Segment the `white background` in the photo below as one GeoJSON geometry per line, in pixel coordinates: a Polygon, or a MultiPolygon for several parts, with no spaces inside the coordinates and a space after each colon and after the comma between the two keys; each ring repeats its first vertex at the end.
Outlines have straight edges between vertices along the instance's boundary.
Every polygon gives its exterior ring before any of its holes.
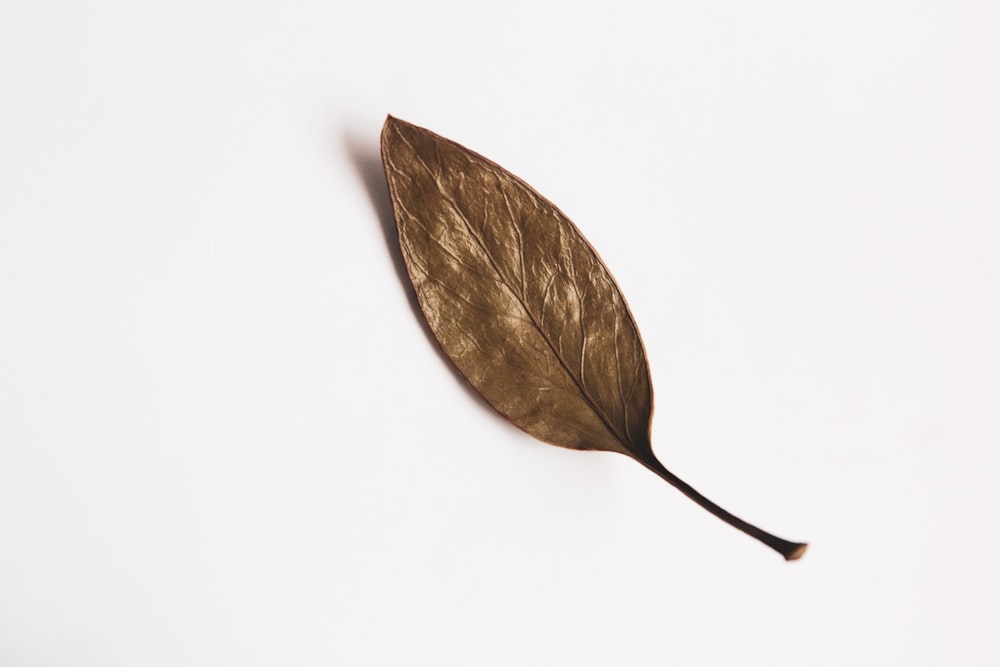
{"type": "Polygon", "coordinates": [[[1000,6],[995,2],[824,2],[586,3],[502,2],[59,2],[4,0],[0,6],[0,666],[417,665],[1000,665],[1000,315],[1000,6]],[[455,139],[516,172],[573,217],[617,277],[644,336],[656,391],[654,445],[666,465],[730,510],[780,535],[813,543],[805,559],[792,564],[708,515],[636,463],[610,454],[580,453],[542,445],[500,420],[455,377],[418,323],[402,279],[376,147],[386,112],[455,139]]]}

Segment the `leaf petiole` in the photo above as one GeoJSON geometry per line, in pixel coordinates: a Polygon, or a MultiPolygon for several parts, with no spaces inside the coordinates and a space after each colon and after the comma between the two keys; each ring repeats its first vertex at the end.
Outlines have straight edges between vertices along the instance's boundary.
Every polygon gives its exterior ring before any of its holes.
{"type": "Polygon", "coordinates": [[[653,457],[643,457],[638,460],[653,472],[676,488],[693,501],[718,518],[737,529],[754,538],[778,552],[788,561],[796,560],[802,557],[806,551],[808,544],[788,541],[771,534],[737,517],[704,496],[684,481],[665,468],[660,462],[653,457]]]}

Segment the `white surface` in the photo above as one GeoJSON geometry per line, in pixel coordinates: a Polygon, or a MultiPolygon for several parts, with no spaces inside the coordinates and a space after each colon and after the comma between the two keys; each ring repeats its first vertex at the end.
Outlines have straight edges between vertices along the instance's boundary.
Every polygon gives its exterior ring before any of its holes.
{"type": "Polygon", "coordinates": [[[1000,316],[1000,94],[1000,7],[994,2],[913,2],[616,3],[57,2],[6,0],[0,7],[0,664],[5,666],[312,665],[1000,665],[1000,536],[1000,316]],[[733,512],[783,536],[813,542],[804,560],[791,564],[702,511],[638,465],[614,455],[577,453],[538,444],[483,408],[444,365],[411,311],[387,238],[376,142],[386,112],[425,126],[489,156],[526,179],[573,217],[616,274],[645,338],[657,400],[653,442],[666,465],[733,512]]]}

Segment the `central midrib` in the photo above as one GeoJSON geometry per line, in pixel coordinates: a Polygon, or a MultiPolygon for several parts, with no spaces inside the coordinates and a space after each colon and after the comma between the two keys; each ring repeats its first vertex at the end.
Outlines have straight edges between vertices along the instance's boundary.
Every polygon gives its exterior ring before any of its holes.
{"type": "Polygon", "coordinates": [[[613,424],[587,389],[582,380],[575,375],[531,310],[527,305],[523,295],[518,293],[504,278],[492,255],[480,237],[473,229],[467,218],[453,199],[442,192],[438,190],[451,207],[477,245],[484,254],[497,277],[500,284],[514,297],[544,341],[552,354],[580,392],[589,407],[616,439],[629,448],[634,447],[634,443],[613,424]]]}

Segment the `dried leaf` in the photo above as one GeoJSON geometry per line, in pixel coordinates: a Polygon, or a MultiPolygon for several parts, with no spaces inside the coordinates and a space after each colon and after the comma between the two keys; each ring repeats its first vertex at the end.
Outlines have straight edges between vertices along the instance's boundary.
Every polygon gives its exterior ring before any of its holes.
{"type": "Polygon", "coordinates": [[[405,263],[421,308],[441,347],[471,384],[501,415],[541,441],[567,448],[618,452],[637,460],[718,517],[780,552],[788,561],[801,557],[807,545],[779,539],[727,513],[667,470],[654,456],[649,435],[653,401],[647,361],[634,320],[618,287],[595,251],[563,213],[514,175],[479,155],[432,132],[389,116],[382,132],[382,155],[405,263]]]}

